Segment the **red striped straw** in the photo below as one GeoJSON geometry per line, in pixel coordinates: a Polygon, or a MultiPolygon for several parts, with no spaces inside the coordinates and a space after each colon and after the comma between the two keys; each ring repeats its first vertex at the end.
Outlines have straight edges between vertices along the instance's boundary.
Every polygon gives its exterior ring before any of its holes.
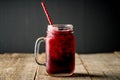
{"type": "Polygon", "coordinates": [[[41,4],[46,15],[48,21],[50,25],[54,25],[53,24],[49,14],[48,13],[48,12],[44,3],[45,2],[41,2],[41,4]]]}

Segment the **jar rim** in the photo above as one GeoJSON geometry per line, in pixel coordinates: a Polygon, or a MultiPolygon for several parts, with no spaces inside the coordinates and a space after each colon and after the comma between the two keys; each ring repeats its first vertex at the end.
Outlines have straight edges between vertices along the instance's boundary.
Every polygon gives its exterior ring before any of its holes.
{"type": "Polygon", "coordinates": [[[54,24],[52,25],[47,25],[50,26],[58,26],[67,25],[74,26],[71,24],[54,24]]]}
{"type": "Polygon", "coordinates": [[[52,25],[48,25],[48,29],[46,30],[50,31],[54,31],[52,30],[57,31],[73,31],[73,25],[71,24],[54,24],[52,25]]]}

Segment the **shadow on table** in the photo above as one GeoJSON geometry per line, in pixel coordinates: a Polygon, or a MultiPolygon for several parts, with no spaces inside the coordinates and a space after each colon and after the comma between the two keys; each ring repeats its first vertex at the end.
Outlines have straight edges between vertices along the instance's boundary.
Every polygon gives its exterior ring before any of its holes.
{"type": "Polygon", "coordinates": [[[74,74],[69,77],[104,77],[104,75],[96,74],[91,74],[79,73],[72,73],[74,74]]]}
{"type": "Polygon", "coordinates": [[[93,74],[81,73],[73,73],[73,75],[69,76],[64,76],[60,78],[77,78],[84,77],[97,78],[105,78],[107,76],[98,74],[93,74]]]}
{"type": "Polygon", "coordinates": [[[72,73],[74,74],[70,76],[60,77],[63,78],[77,78],[75,79],[80,78],[82,78],[87,77],[93,79],[91,78],[95,79],[93,78],[98,79],[105,79],[110,80],[108,79],[117,80],[115,79],[119,80],[120,78],[119,79],[118,74],[110,75],[98,74],[94,74],[80,73],[72,73]]]}

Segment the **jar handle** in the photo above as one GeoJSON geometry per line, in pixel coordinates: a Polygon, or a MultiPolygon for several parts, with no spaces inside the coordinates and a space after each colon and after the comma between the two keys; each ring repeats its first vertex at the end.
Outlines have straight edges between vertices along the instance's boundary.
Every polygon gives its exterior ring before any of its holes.
{"type": "Polygon", "coordinates": [[[45,37],[41,37],[36,40],[34,50],[35,60],[38,65],[45,65],[45,63],[41,63],[38,61],[39,49],[41,43],[45,41],[45,37]]]}

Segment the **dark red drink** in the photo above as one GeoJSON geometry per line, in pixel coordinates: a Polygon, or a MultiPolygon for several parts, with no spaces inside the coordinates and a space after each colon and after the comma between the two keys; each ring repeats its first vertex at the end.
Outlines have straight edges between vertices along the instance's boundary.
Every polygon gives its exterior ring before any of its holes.
{"type": "Polygon", "coordinates": [[[72,25],[52,25],[48,26],[48,28],[46,40],[46,53],[47,57],[46,62],[46,67],[48,74],[61,76],[61,75],[66,76],[68,76],[72,74],[74,70],[75,66],[75,41],[73,33],[73,29],[72,25]]]}

